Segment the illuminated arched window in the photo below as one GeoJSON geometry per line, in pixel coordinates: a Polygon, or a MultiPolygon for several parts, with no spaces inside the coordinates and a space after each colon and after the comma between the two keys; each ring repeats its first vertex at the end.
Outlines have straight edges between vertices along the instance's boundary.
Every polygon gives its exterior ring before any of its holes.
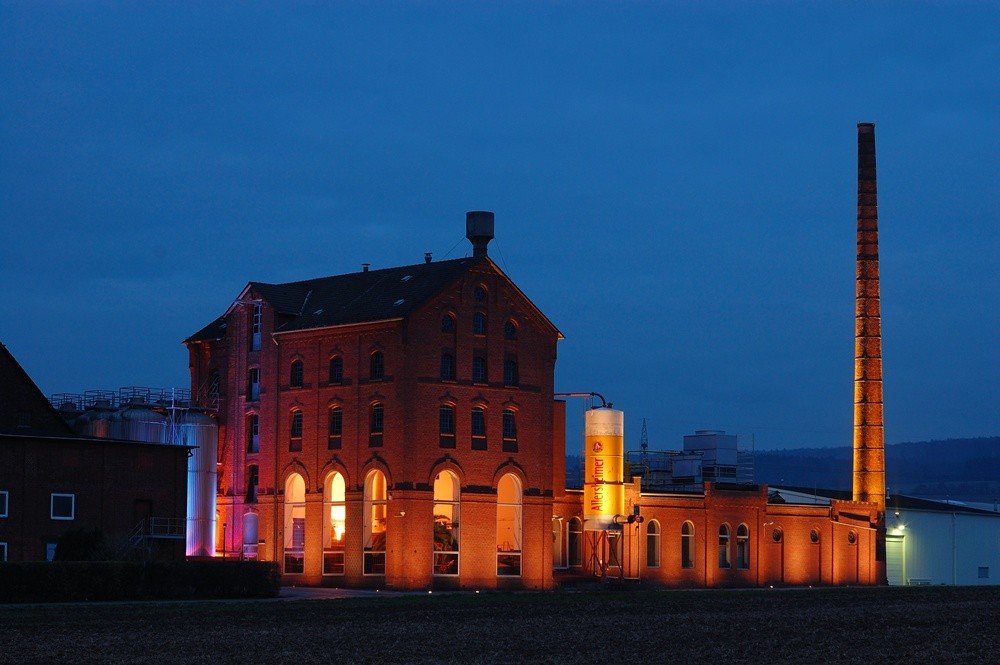
{"type": "Polygon", "coordinates": [[[568,554],[569,566],[581,566],[583,562],[583,525],[580,518],[574,517],[569,521],[568,530],[568,554]]]}
{"type": "Polygon", "coordinates": [[[304,572],[304,551],[306,527],[305,522],[305,484],[302,476],[297,473],[293,473],[286,479],[284,498],[285,509],[284,514],[284,574],[299,574],[304,572]]]}
{"type": "Polygon", "coordinates": [[[324,503],[323,536],[324,549],[323,558],[323,575],[343,575],[345,570],[344,559],[344,550],[346,526],[346,510],[345,497],[346,487],[343,475],[338,472],[333,472],[328,475],[324,484],[324,503]]]}
{"type": "Polygon", "coordinates": [[[385,575],[387,520],[387,484],[385,475],[381,471],[373,470],[366,477],[364,487],[364,562],[363,571],[365,575],[385,575]]]}
{"type": "Polygon", "coordinates": [[[521,572],[522,526],[522,488],[520,480],[514,474],[508,473],[501,478],[498,484],[497,525],[496,537],[497,551],[497,576],[519,576],[521,572]]]}
{"type": "Polygon", "coordinates": [[[749,531],[746,524],[740,524],[737,529],[736,535],[737,545],[737,568],[745,570],[750,568],[750,550],[749,531]]]}
{"type": "Polygon", "coordinates": [[[719,533],[718,556],[720,569],[727,569],[731,567],[730,542],[731,534],[729,525],[724,524],[719,527],[719,533]]]}
{"type": "Polygon", "coordinates": [[[681,530],[681,568],[694,568],[694,525],[689,520],[683,523],[681,530]]]}
{"type": "Polygon", "coordinates": [[[369,379],[372,381],[379,381],[383,379],[385,375],[384,354],[380,351],[375,351],[370,356],[369,379]]]}
{"type": "Polygon", "coordinates": [[[647,534],[646,541],[646,555],[647,567],[659,567],[660,563],[660,525],[655,519],[647,523],[646,530],[647,534]]]}
{"type": "Polygon", "coordinates": [[[446,470],[439,473],[435,479],[433,488],[434,496],[433,519],[433,575],[459,575],[459,536],[460,486],[458,478],[455,473],[446,470]]]}

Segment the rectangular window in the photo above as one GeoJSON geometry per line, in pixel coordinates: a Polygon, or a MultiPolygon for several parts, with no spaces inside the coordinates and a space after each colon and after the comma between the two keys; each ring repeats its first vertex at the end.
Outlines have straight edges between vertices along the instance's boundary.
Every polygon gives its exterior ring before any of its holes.
{"type": "Polygon", "coordinates": [[[301,410],[292,412],[290,427],[290,439],[289,450],[292,452],[298,452],[302,450],[303,420],[303,416],[301,410]]]}
{"type": "Polygon", "coordinates": [[[503,411],[503,416],[502,435],[503,433],[502,448],[503,452],[518,452],[516,413],[512,410],[508,409],[503,411]]]}
{"type": "Polygon", "coordinates": [[[371,407],[370,416],[370,432],[369,443],[370,447],[381,447],[383,443],[384,411],[382,404],[376,404],[371,407]]]}
{"type": "Polygon", "coordinates": [[[247,416],[246,426],[247,430],[247,453],[259,453],[259,416],[256,414],[251,414],[247,416]]]}
{"type": "Polygon", "coordinates": [[[328,421],[328,449],[340,449],[342,445],[343,417],[342,409],[338,408],[333,408],[329,410],[328,421]]]}
{"type": "Polygon", "coordinates": [[[471,416],[472,450],[487,450],[487,445],[486,432],[485,413],[484,409],[477,407],[472,409],[471,416]]]}
{"type": "Polygon", "coordinates": [[[75,494],[52,493],[50,496],[50,518],[54,520],[67,521],[71,521],[75,519],[75,494]]]}
{"type": "Polygon", "coordinates": [[[455,356],[448,352],[444,352],[441,357],[440,372],[440,378],[443,380],[455,380],[455,356]]]}
{"type": "Polygon", "coordinates": [[[447,405],[442,405],[439,409],[439,446],[442,448],[456,448],[455,424],[455,411],[453,406],[447,405]]]}
{"type": "Polygon", "coordinates": [[[329,384],[341,384],[343,381],[343,361],[340,356],[331,357],[329,364],[329,384]]]}
{"type": "Polygon", "coordinates": [[[290,373],[290,387],[302,387],[304,380],[303,363],[300,361],[296,361],[291,364],[290,373]]]}
{"type": "Polygon", "coordinates": [[[258,401],[260,394],[260,369],[255,367],[248,370],[247,400],[250,401],[258,401]]]}
{"type": "Polygon", "coordinates": [[[53,542],[49,542],[45,544],[45,559],[50,562],[54,560],[55,555],[57,546],[57,543],[53,542]]]}
{"type": "Polygon", "coordinates": [[[473,359],[473,370],[472,379],[474,383],[486,383],[488,378],[486,352],[481,350],[475,352],[473,359]]]}
{"type": "Polygon", "coordinates": [[[258,303],[253,305],[251,328],[251,351],[259,351],[261,347],[262,319],[262,305],[258,303]]]}
{"type": "Polygon", "coordinates": [[[518,363],[516,357],[508,356],[505,361],[504,366],[504,385],[507,386],[515,387],[519,385],[519,380],[518,363]]]}
{"type": "Polygon", "coordinates": [[[989,579],[989,566],[979,566],[978,569],[978,579],[989,579]]]}
{"type": "Polygon", "coordinates": [[[9,495],[8,491],[0,491],[0,518],[4,518],[8,517],[8,513],[9,495]]]}
{"type": "Polygon", "coordinates": [[[248,469],[247,480],[246,503],[256,503],[257,501],[258,471],[258,465],[250,465],[248,469]]]}
{"type": "Polygon", "coordinates": [[[8,546],[6,542],[0,542],[0,562],[6,562],[8,558],[8,546]]]}

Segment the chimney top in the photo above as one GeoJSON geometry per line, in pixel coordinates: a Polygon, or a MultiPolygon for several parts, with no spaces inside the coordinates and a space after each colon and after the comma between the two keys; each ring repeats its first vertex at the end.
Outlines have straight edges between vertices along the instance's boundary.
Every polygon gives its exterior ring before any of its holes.
{"type": "Polygon", "coordinates": [[[494,237],[494,213],[490,211],[469,211],[466,215],[466,236],[472,244],[474,257],[487,256],[487,245],[494,237]]]}
{"type": "Polygon", "coordinates": [[[857,126],[859,130],[863,130],[874,129],[875,123],[871,122],[858,122],[857,126]]]}
{"type": "Polygon", "coordinates": [[[363,263],[362,266],[362,270],[363,272],[367,272],[369,271],[370,263],[363,263]]]}
{"type": "Polygon", "coordinates": [[[425,252],[424,255],[424,259],[425,263],[431,263],[432,261],[432,252],[425,252]]]}

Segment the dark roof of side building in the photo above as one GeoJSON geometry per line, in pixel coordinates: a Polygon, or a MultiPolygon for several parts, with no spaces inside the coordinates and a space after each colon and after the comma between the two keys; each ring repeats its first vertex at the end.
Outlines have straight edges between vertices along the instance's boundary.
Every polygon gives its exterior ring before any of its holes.
{"type": "MultiPolygon", "coordinates": [[[[897,494],[890,494],[887,498],[886,504],[887,510],[898,509],[920,510],[954,512],[964,512],[996,515],[996,512],[973,507],[955,502],[939,501],[897,494]]],[[[811,488],[795,486],[770,486],[771,491],[779,493],[783,490],[812,495],[823,498],[848,501],[852,500],[852,492],[847,490],[836,490],[811,488]]]]}
{"type": "MultiPolygon", "coordinates": [[[[484,261],[495,267],[485,256],[464,258],[352,273],[279,284],[251,281],[245,289],[257,292],[275,311],[286,319],[275,326],[275,333],[402,318],[412,313],[475,265],[484,261]]],[[[226,323],[224,314],[185,340],[189,342],[219,339],[223,336],[226,323]]]]}
{"type": "Polygon", "coordinates": [[[72,435],[71,429],[58,414],[38,387],[4,344],[0,343],[0,433],[27,435],[72,435]],[[28,424],[22,423],[22,418],[26,419],[28,424]]]}

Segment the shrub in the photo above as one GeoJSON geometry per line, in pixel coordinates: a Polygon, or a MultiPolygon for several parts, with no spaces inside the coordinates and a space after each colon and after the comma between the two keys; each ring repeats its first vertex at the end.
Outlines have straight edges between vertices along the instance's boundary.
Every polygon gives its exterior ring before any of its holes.
{"type": "Polygon", "coordinates": [[[80,561],[28,562],[0,563],[0,602],[47,602],[158,599],[264,598],[277,596],[280,586],[278,569],[275,563],[251,561],[224,561],[203,560],[167,562],[80,561]]]}

